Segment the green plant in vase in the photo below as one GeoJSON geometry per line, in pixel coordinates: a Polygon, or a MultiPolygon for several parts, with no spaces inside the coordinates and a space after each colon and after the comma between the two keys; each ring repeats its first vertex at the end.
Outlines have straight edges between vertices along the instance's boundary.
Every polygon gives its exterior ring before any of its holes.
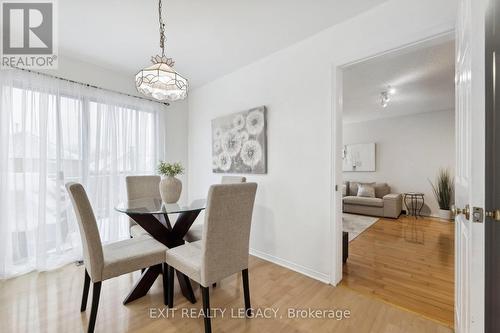
{"type": "Polygon", "coordinates": [[[440,169],[436,178],[435,183],[430,182],[436,199],[438,203],[440,209],[439,213],[439,217],[448,220],[452,219],[452,213],[450,209],[453,202],[454,192],[454,181],[452,175],[448,169],[440,169]]]}
{"type": "Polygon", "coordinates": [[[181,163],[177,162],[173,163],[168,163],[161,160],[157,168],[158,172],[162,177],[159,187],[161,197],[163,202],[168,203],[175,203],[179,200],[182,190],[182,183],[176,176],[183,174],[184,168],[181,163]]]}

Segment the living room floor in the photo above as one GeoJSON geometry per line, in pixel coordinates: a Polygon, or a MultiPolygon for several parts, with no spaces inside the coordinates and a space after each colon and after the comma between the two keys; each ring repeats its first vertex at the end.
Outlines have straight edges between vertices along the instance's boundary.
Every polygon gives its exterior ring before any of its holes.
{"type": "Polygon", "coordinates": [[[349,243],[349,258],[343,269],[343,280],[342,285],[367,295],[373,296],[384,301],[402,308],[411,311],[452,328],[454,324],[454,223],[432,218],[418,218],[403,216],[397,219],[391,219],[381,218],[349,243]]]}
{"type": "MultiPolygon", "coordinates": [[[[249,265],[251,301],[256,311],[271,308],[277,310],[277,318],[260,318],[246,319],[231,315],[231,308],[237,313],[243,306],[243,293],[240,274],[221,281],[211,293],[210,303],[213,308],[228,309],[224,316],[219,315],[212,319],[213,332],[291,332],[422,333],[451,333],[452,330],[438,323],[364,295],[343,286],[334,287],[271,263],[251,256],[249,265]],[[342,320],[322,318],[297,319],[287,316],[288,309],[349,310],[351,315],[342,320]]],[[[90,309],[80,314],[80,303],[83,284],[84,267],[72,264],[51,272],[35,272],[0,282],[0,331],[11,332],[85,332],[90,309]]],[[[136,272],[103,282],[95,332],[203,332],[203,318],[198,316],[202,303],[198,287],[195,291],[198,300],[196,304],[189,303],[180,293],[178,285],[175,286],[174,305],[177,311],[167,319],[163,299],[161,279],[157,279],[148,295],[125,306],[121,303],[140,274],[136,272]],[[188,318],[183,317],[183,310],[196,312],[188,318]]]]}

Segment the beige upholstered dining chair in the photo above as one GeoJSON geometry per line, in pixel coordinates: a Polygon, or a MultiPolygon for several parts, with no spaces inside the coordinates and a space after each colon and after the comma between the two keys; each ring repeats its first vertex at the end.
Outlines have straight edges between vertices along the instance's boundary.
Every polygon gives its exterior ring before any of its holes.
{"type": "MultiPolygon", "coordinates": [[[[161,177],[156,175],[143,175],[139,176],[127,176],[126,178],[127,200],[134,200],[148,198],[156,198],[161,200],[159,189],[159,184],[161,180],[161,177]]],[[[131,219],[129,219],[129,229],[131,237],[150,236],[148,232],[131,219]]]]}
{"type": "Polygon", "coordinates": [[[246,314],[250,315],[250,297],[248,281],[248,265],[250,229],[257,185],[256,183],[242,183],[238,184],[226,184],[212,185],[209,190],[202,236],[202,240],[192,243],[188,243],[171,249],[166,252],[166,261],[168,266],[168,306],[173,308],[173,292],[174,268],[200,284],[202,290],[203,306],[205,317],[205,332],[211,332],[209,296],[209,286],[220,280],[238,272],[242,272],[246,314]]]}
{"type": "MultiPolygon", "coordinates": [[[[164,265],[166,247],[151,237],[136,237],[102,246],[94,213],[85,190],[81,184],[75,183],[67,183],[66,187],[72,202],[79,226],[83,249],[85,272],[84,287],[81,306],[81,312],[85,311],[87,302],[90,281],[93,282],[92,308],[87,332],[93,332],[95,325],[102,281],[144,268],[160,264],[164,265]]],[[[164,278],[164,294],[165,300],[167,290],[166,279],[164,278]]]]}
{"type": "MultiPolygon", "coordinates": [[[[201,240],[202,236],[203,225],[201,224],[194,224],[189,230],[185,236],[184,239],[189,242],[193,242],[201,240]]],[[[221,180],[221,184],[226,184],[245,183],[246,181],[246,177],[242,176],[222,176],[221,180]]]]}

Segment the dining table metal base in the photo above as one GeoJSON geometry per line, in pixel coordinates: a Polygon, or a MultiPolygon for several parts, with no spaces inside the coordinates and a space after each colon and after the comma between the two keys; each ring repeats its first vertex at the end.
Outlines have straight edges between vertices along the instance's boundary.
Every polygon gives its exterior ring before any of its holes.
{"type": "MultiPolygon", "coordinates": [[[[127,215],[150,234],[154,238],[169,248],[169,249],[184,244],[184,237],[202,209],[180,213],[173,227],[169,219],[168,214],[157,215],[147,214],[138,214],[128,213],[127,215]]],[[[145,296],[157,278],[161,274],[166,274],[163,270],[161,265],[155,265],[144,270],[141,276],[130,293],[124,300],[123,304],[127,304],[141,297],[145,296]]],[[[196,303],[196,298],[189,278],[181,272],[176,271],[177,278],[183,295],[187,299],[192,303],[196,303]]]]}

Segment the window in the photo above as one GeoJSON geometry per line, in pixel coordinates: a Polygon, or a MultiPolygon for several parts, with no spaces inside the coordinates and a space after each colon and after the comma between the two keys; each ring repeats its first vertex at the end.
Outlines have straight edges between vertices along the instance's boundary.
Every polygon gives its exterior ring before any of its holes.
{"type": "Polygon", "coordinates": [[[1,78],[0,153],[0,172],[1,176],[0,199],[0,209],[6,213],[0,224],[1,235],[7,235],[7,241],[0,245],[0,278],[12,276],[34,269],[48,269],[56,267],[81,257],[80,240],[76,219],[64,186],[68,181],[80,182],[85,186],[93,206],[103,242],[121,239],[128,237],[128,220],[125,216],[114,211],[115,205],[126,199],[125,176],[133,174],[152,174],[159,159],[159,111],[162,107],[156,103],[137,100],[57,80],[13,70],[7,78],[1,78]],[[30,80],[19,80],[19,76],[25,77],[30,80]]]}

